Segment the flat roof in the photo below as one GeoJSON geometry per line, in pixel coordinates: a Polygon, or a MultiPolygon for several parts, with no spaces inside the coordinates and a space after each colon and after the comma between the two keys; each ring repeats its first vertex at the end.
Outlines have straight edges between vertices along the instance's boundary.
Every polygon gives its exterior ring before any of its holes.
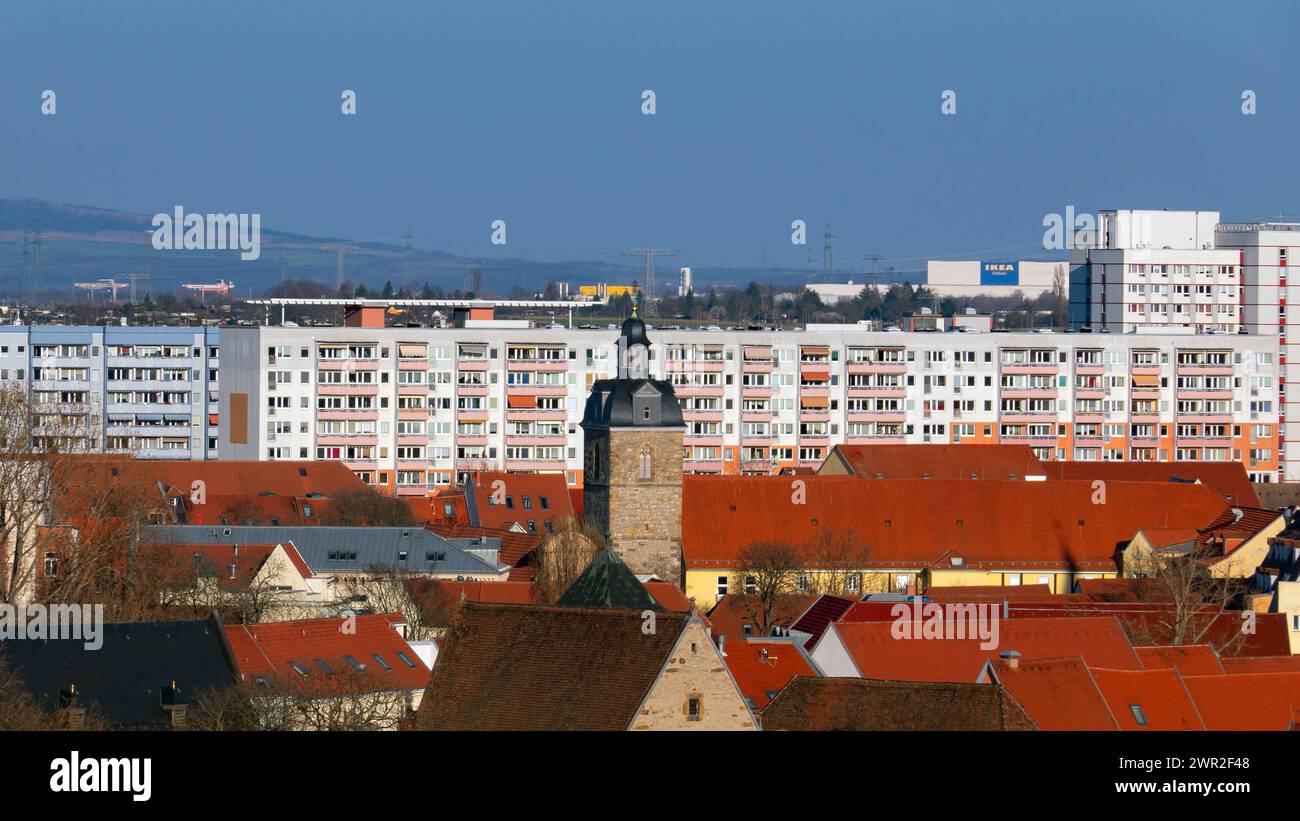
{"type": "Polygon", "coordinates": [[[577,308],[608,304],[606,300],[528,300],[506,299],[428,299],[310,298],[255,298],[244,300],[246,304],[259,305],[310,306],[377,307],[441,307],[464,308],[526,307],[543,308],[577,308]]]}

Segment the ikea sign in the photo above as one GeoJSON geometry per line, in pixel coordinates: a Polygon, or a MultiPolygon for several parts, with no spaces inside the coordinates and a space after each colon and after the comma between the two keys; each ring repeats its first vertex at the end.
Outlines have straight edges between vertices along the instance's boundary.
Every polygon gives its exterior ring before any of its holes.
{"type": "Polygon", "coordinates": [[[991,286],[1019,286],[1019,261],[982,261],[980,272],[980,284],[991,286]]]}

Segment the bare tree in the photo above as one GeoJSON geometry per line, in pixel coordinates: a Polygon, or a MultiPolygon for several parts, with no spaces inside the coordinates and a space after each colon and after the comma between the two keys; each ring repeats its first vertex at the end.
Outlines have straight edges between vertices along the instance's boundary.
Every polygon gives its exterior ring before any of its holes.
{"type": "Polygon", "coordinates": [[[554,531],[528,556],[528,563],[533,569],[533,598],[540,604],[554,604],[570,587],[605,546],[605,540],[599,528],[588,522],[580,522],[574,518],[566,518],[557,522],[554,531]]]}
{"type": "MultiPolygon", "coordinates": [[[[1244,591],[1244,581],[1238,578],[1218,577],[1212,573],[1208,560],[1220,555],[1213,547],[1198,544],[1188,550],[1173,552],[1147,550],[1140,553],[1126,552],[1123,558],[1124,575],[1130,579],[1130,588],[1136,602],[1151,605],[1140,619],[1129,619],[1127,626],[1134,644],[1184,645],[1205,643],[1211,638],[1222,638],[1225,632],[1215,627],[1225,611],[1236,606],[1244,591]]],[[[1231,638],[1216,648],[1221,654],[1236,655],[1249,635],[1241,630],[1233,630],[1231,638]]]]}
{"type": "Polygon", "coordinates": [[[857,598],[868,592],[884,592],[889,587],[887,577],[881,574],[866,572],[871,553],[869,546],[856,538],[852,530],[841,532],[825,530],[818,535],[804,552],[801,561],[804,581],[799,592],[857,598]]]}
{"type": "Polygon", "coordinates": [[[412,717],[410,693],[404,690],[374,689],[373,674],[346,668],[324,678],[302,679],[292,674],[258,679],[198,694],[187,715],[186,725],[188,729],[213,731],[292,730],[342,731],[396,730],[412,717]]]}
{"type": "Polygon", "coordinates": [[[427,640],[437,635],[438,629],[448,623],[439,620],[439,610],[433,608],[440,593],[428,589],[427,584],[431,580],[426,576],[401,570],[395,567],[375,565],[365,574],[351,574],[338,577],[335,582],[336,596],[343,606],[356,610],[364,610],[377,613],[400,613],[407,622],[407,638],[413,641],[427,640]]]}
{"type": "Polygon", "coordinates": [[[757,542],[747,546],[741,550],[728,584],[728,595],[736,597],[749,615],[758,635],[768,635],[774,623],[774,614],[781,599],[799,592],[799,577],[805,566],[796,547],[778,542],[757,542]]]}
{"type": "Polygon", "coordinates": [[[1058,264],[1054,267],[1052,289],[1053,319],[1055,327],[1064,327],[1068,322],[1068,294],[1065,265],[1058,264]]]}

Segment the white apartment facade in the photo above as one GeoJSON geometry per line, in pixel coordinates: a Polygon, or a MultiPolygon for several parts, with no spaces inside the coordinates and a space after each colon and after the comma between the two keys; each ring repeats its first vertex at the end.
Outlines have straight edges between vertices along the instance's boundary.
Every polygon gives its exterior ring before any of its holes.
{"type": "MultiPolygon", "coordinates": [[[[1258,481],[1278,481],[1276,383],[1280,372],[1275,338],[1244,335],[1176,334],[916,333],[863,331],[856,326],[817,326],[801,332],[651,330],[651,375],[673,381],[685,417],[684,466],[694,472],[769,473],[782,468],[817,465],[836,443],[1014,442],[1031,445],[1041,458],[1073,460],[1240,460],[1258,481]]],[[[592,382],[615,374],[617,330],[498,327],[468,328],[259,327],[224,330],[219,450],[232,459],[339,459],[380,490],[417,495],[450,483],[470,470],[563,471],[572,485],[582,484],[581,414],[592,382]]]]}
{"type": "Polygon", "coordinates": [[[197,460],[216,458],[220,333],[218,328],[192,327],[76,326],[32,326],[4,325],[0,327],[0,382],[18,385],[26,391],[39,416],[59,419],[58,430],[84,432],[85,444],[91,451],[125,453],[152,459],[197,460]]]}
{"type": "Polygon", "coordinates": [[[1280,411],[1279,449],[1282,453],[1287,481],[1300,481],[1300,399],[1296,391],[1288,399],[1287,386],[1300,382],[1300,339],[1288,328],[1287,309],[1300,299],[1300,282],[1292,282],[1288,275],[1290,264],[1300,258],[1300,222],[1263,222],[1259,223],[1219,223],[1216,232],[1216,246],[1238,253],[1243,282],[1242,323],[1247,333],[1275,339],[1279,347],[1282,366],[1278,379],[1278,400],[1280,411]]]}
{"type": "Polygon", "coordinates": [[[1079,231],[1069,251],[1071,328],[1089,328],[1100,332],[1127,333],[1139,327],[1237,333],[1243,322],[1243,274],[1238,251],[1215,246],[1219,212],[1111,210],[1098,213],[1096,231],[1079,231]]]}

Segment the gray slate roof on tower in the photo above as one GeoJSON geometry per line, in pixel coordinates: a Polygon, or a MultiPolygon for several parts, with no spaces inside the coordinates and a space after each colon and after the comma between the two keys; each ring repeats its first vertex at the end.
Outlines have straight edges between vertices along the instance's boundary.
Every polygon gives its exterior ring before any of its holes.
{"type": "Polygon", "coordinates": [[[664,609],[650,594],[642,584],[611,548],[605,547],[556,603],[559,607],[588,607],[624,609],[641,611],[648,610],[660,611],[664,609]]]}

